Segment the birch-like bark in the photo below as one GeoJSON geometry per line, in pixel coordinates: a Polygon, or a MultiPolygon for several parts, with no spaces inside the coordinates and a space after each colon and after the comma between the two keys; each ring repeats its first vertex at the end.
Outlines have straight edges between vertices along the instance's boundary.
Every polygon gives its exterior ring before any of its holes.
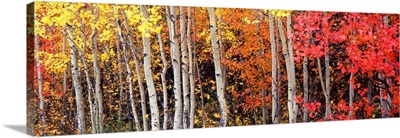
{"type": "MultiPolygon", "coordinates": [[[[309,102],[309,86],[308,88],[309,82],[309,78],[308,63],[309,61],[307,56],[304,56],[303,65],[303,93],[304,91],[303,96],[303,104],[305,104],[309,102]]],[[[303,111],[303,120],[301,121],[305,122],[309,122],[308,121],[309,112],[307,108],[304,108],[303,111]]]]}
{"type": "MultiPolygon", "coordinates": [[[[279,38],[280,37],[276,36],[276,53],[277,65],[277,87],[276,91],[277,95],[278,106],[277,111],[278,109],[278,114],[277,120],[279,124],[281,121],[281,106],[280,102],[281,86],[282,75],[281,70],[281,47],[282,47],[279,42],[279,38]]],[[[277,27],[275,33],[278,34],[278,29],[277,27]]],[[[278,21],[275,21],[275,24],[278,24],[278,21]]]]}
{"type": "Polygon", "coordinates": [[[278,83],[277,78],[277,74],[278,70],[277,69],[278,65],[277,62],[277,58],[279,62],[279,60],[277,57],[278,51],[277,53],[277,49],[276,40],[279,38],[275,38],[274,30],[275,32],[274,25],[274,19],[271,13],[269,11],[268,16],[269,21],[270,39],[271,46],[272,60],[272,116],[272,123],[276,124],[280,123],[280,118],[279,120],[280,115],[279,110],[280,106],[279,97],[279,92],[277,89],[277,85],[278,83]]]}
{"type": "Polygon", "coordinates": [[[221,118],[220,123],[220,127],[226,127],[227,123],[227,115],[226,102],[224,93],[223,88],[223,83],[221,71],[220,55],[219,51],[219,47],[217,43],[216,34],[216,24],[214,8],[210,8],[212,7],[208,8],[209,13],[211,38],[211,42],[213,51],[213,55],[215,71],[216,84],[217,88],[217,93],[218,101],[220,105],[221,118]]]}
{"type": "MultiPolygon", "coordinates": [[[[86,78],[86,80],[88,88],[87,87],[89,105],[90,114],[90,118],[92,131],[93,134],[98,132],[96,125],[97,124],[95,120],[96,117],[97,119],[97,116],[95,116],[95,110],[92,98],[93,91],[93,87],[88,70],[87,64],[84,55],[86,47],[86,35],[84,31],[84,25],[85,25],[83,21],[81,21],[82,41],[83,46],[82,48],[82,52],[81,52],[78,54],[80,58],[81,62],[82,63],[84,67],[84,71],[86,78]]],[[[90,34],[93,35],[95,34],[90,34]]]]}
{"type": "Polygon", "coordinates": [[[98,59],[97,52],[96,36],[97,30],[95,29],[92,30],[92,35],[90,36],[92,49],[93,59],[94,60],[93,62],[95,81],[95,95],[98,107],[98,113],[99,123],[98,121],[99,129],[99,133],[103,133],[104,131],[104,126],[103,107],[103,97],[101,89],[101,81],[100,74],[101,72],[98,59]]]}
{"type": "MultiPolygon", "coordinates": [[[[325,116],[325,120],[331,120],[332,116],[331,106],[330,99],[331,95],[330,94],[330,80],[329,63],[329,57],[328,50],[325,51],[327,52],[324,57],[325,59],[325,86],[326,90],[325,101],[326,105],[325,116]]],[[[327,49],[326,47],[325,49],[327,49]]]]}
{"type": "MultiPolygon", "coordinates": [[[[287,73],[288,79],[288,103],[289,119],[289,123],[296,123],[297,107],[295,100],[296,92],[295,70],[294,66],[293,53],[292,43],[291,38],[288,39],[288,43],[286,43],[286,38],[283,30],[282,23],[282,19],[278,17],[278,26],[282,43],[282,48],[285,60],[287,73]]],[[[288,16],[287,17],[287,36],[291,36],[291,15],[290,15],[288,16]]]]}
{"type": "Polygon", "coordinates": [[[143,80],[141,76],[140,67],[140,62],[137,56],[137,53],[134,47],[133,41],[132,34],[130,31],[130,27],[125,13],[124,10],[121,9],[120,11],[122,15],[124,22],[124,26],[128,33],[129,47],[130,45],[131,49],[134,59],[135,69],[138,79],[139,90],[140,90],[142,112],[143,124],[143,130],[146,131],[148,130],[148,123],[146,117],[147,113],[147,109],[145,93],[143,85],[143,80]]]}
{"type": "MultiPolygon", "coordinates": [[[[303,63],[303,105],[309,102],[309,72],[308,68],[309,60],[307,56],[304,56],[303,63]]],[[[310,111],[306,108],[304,108],[303,111],[303,122],[308,122],[309,112],[310,111]]],[[[307,48],[311,45],[307,44],[307,48]]],[[[309,41],[308,39],[309,43],[310,43],[310,38],[309,41]]],[[[309,33],[306,34],[309,35],[309,33]]],[[[309,17],[309,14],[308,15],[309,17]]]]}
{"type": "Polygon", "coordinates": [[[318,63],[317,67],[318,65],[319,76],[321,87],[322,87],[325,98],[326,105],[325,116],[325,120],[329,119],[328,118],[331,114],[329,99],[329,93],[327,91],[326,83],[324,82],[323,75],[320,58],[317,57],[317,65],[318,63]]]}
{"type": "Polygon", "coordinates": [[[190,89],[190,116],[189,114],[190,120],[190,124],[189,128],[194,128],[194,116],[196,103],[195,102],[195,83],[194,72],[193,55],[191,43],[191,10],[189,6],[188,9],[188,15],[186,39],[187,37],[187,43],[189,58],[189,71],[190,89]]]}
{"type": "Polygon", "coordinates": [[[296,98],[296,89],[297,87],[295,73],[294,53],[294,51],[292,41],[292,30],[291,15],[290,13],[287,17],[287,22],[286,26],[287,30],[288,44],[289,60],[290,64],[290,71],[292,75],[291,80],[292,87],[291,93],[289,93],[291,96],[292,97],[288,99],[291,99],[293,111],[290,113],[292,113],[293,123],[296,123],[298,110],[298,106],[294,99],[296,98]]]}
{"type": "MultiPolygon", "coordinates": [[[[45,121],[44,106],[43,88],[43,78],[41,74],[40,65],[40,58],[39,54],[36,58],[36,65],[38,80],[38,85],[39,103],[39,117],[42,123],[43,130],[42,128],[42,130],[44,135],[47,135],[47,132],[43,129],[47,127],[46,119],[45,121]]],[[[35,35],[35,39],[36,53],[39,53],[40,51],[39,36],[37,35],[35,35]]]]}
{"type": "Polygon", "coordinates": [[[121,56],[120,47],[119,40],[117,31],[115,35],[116,39],[115,37],[116,41],[115,44],[117,51],[117,58],[118,62],[117,60],[118,67],[119,85],[120,85],[119,92],[119,99],[118,106],[119,108],[118,113],[118,121],[121,121],[122,117],[122,102],[123,88],[124,90],[123,86],[122,69],[123,68],[122,63],[123,62],[121,56]]]}
{"type": "Polygon", "coordinates": [[[167,130],[168,116],[169,115],[168,110],[168,97],[166,81],[167,67],[168,65],[164,49],[163,41],[162,40],[160,32],[159,34],[158,32],[157,36],[160,48],[161,60],[162,58],[163,66],[161,78],[162,82],[163,98],[163,105],[164,105],[163,109],[164,113],[163,130],[167,130]]]}
{"type": "Polygon", "coordinates": [[[69,35],[68,41],[70,46],[71,56],[71,71],[73,83],[73,85],[75,92],[77,108],[77,121],[79,132],[80,134],[84,134],[86,133],[85,116],[85,112],[83,108],[83,104],[84,102],[82,96],[82,88],[80,79],[78,75],[78,57],[77,59],[78,54],[77,51],[76,46],[73,41],[73,37],[72,32],[70,27],[67,27],[67,31],[69,35]]]}
{"type": "Polygon", "coordinates": [[[353,79],[354,75],[355,74],[351,73],[349,87],[349,105],[350,109],[349,114],[349,119],[353,119],[353,107],[354,93],[354,89],[353,87],[354,83],[353,79]]]}
{"type": "Polygon", "coordinates": [[[166,10],[168,22],[169,31],[170,39],[170,43],[172,52],[172,60],[174,79],[174,88],[173,88],[175,100],[175,108],[174,125],[173,129],[182,129],[182,93],[181,86],[182,88],[181,79],[181,72],[180,68],[181,66],[180,53],[180,49],[178,39],[176,32],[177,31],[176,26],[176,12],[175,6],[170,6],[168,11],[168,7],[166,7],[166,10]]]}
{"type": "MultiPolygon", "coordinates": [[[[329,61],[330,63],[329,54],[329,44],[328,37],[330,36],[325,36],[325,42],[326,44],[324,48],[326,54],[324,55],[325,63],[325,88],[326,92],[325,97],[325,107],[326,105],[325,112],[325,120],[331,120],[332,116],[331,106],[330,99],[331,95],[330,94],[330,74],[329,67],[330,69],[329,61]]],[[[325,22],[325,25],[328,25],[328,19],[326,18],[324,22],[325,22]]],[[[326,17],[326,13],[325,11],[323,15],[326,17]]],[[[330,27],[328,26],[323,26],[328,28],[330,27]]]]}
{"type": "Polygon", "coordinates": [[[186,38],[186,26],[185,24],[186,20],[185,16],[184,9],[183,7],[179,7],[180,15],[180,28],[181,46],[182,62],[181,67],[182,73],[183,101],[184,99],[183,106],[183,128],[186,129],[189,127],[189,112],[190,104],[189,81],[189,76],[188,71],[189,73],[188,67],[189,63],[188,58],[188,50],[186,38]]]}
{"type": "MultiPolygon", "coordinates": [[[[353,76],[354,78],[354,74],[352,71],[349,79],[349,105],[350,109],[349,114],[349,119],[353,119],[353,106],[354,94],[354,90],[353,85],[354,87],[354,81],[353,76]]],[[[355,34],[355,30],[352,30],[352,32],[351,36],[354,36],[355,34]]],[[[352,38],[353,39],[349,42],[352,44],[354,44],[354,39],[352,38]]],[[[351,65],[351,68],[353,68],[353,65],[351,65]]]]}
{"type": "MultiPolygon", "coordinates": [[[[218,31],[218,37],[219,37],[218,41],[221,53],[221,57],[225,57],[225,48],[223,44],[222,34],[223,28],[221,27],[217,29],[218,31]]],[[[227,70],[226,66],[222,65],[221,66],[222,77],[223,87],[224,94],[225,92],[228,81],[227,80],[227,73],[226,75],[227,70]]],[[[221,15],[218,15],[218,23],[221,23],[221,25],[223,21],[221,15]]]]}
{"type": "MultiPolygon", "coordinates": [[[[152,74],[151,57],[151,51],[150,38],[145,36],[142,36],[144,56],[144,70],[146,81],[149,99],[150,108],[151,116],[151,127],[153,131],[158,130],[160,130],[159,113],[159,111],[157,101],[157,96],[155,87],[152,74]]],[[[142,24],[143,23],[148,19],[148,15],[147,10],[143,5],[140,5],[140,10],[145,20],[142,20],[142,24]]],[[[149,33],[146,29],[145,33],[149,33]]]]}
{"type": "Polygon", "coordinates": [[[133,90],[133,86],[132,81],[133,75],[131,71],[127,54],[126,39],[125,39],[123,34],[122,33],[121,24],[117,23],[119,22],[118,18],[116,18],[116,23],[118,27],[118,35],[121,40],[121,45],[123,50],[123,54],[125,62],[125,66],[128,73],[128,77],[129,93],[129,98],[131,106],[132,112],[133,115],[136,128],[137,131],[141,131],[140,126],[141,126],[139,120],[136,107],[135,106],[134,95],[133,90]]]}

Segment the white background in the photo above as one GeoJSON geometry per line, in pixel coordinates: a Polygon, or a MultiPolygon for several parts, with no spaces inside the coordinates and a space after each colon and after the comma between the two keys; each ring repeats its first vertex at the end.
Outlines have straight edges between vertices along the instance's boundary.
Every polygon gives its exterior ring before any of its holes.
{"type": "MultiPolygon", "coordinates": [[[[13,137],[29,137],[25,133],[26,107],[26,58],[26,39],[25,35],[26,21],[26,5],[31,0],[6,0],[1,5],[1,13],[0,20],[1,26],[0,35],[0,47],[4,49],[0,49],[0,81],[1,79],[0,88],[1,95],[0,103],[0,134],[2,138],[13,137]]],[[[177,138],[198,137],[254,137],[320,137],[324,136],[331,137],[347,137],[351,136],[364,137],[386,137],[391,136],[398,137],[400,129],[400,118],[393,119],[383,119],[352,121],[346,121],[322,123],[316,123],[257,126],[235,127],[212,129],[202,129],[152,132],[89,135],[73,136],[74,137],[95,137],[99,138],[106,137],[171,137],[177,138]]],[[[273,2],[270,0],[199,0],[191,2],[182,0],[131,0],[127,1],[121,0],[68,0],[72,1],[97,2],[106,2],[133,4],[145,4],[194,6],[232,7],[251,8],[270,8],[277,9],[310,10],[345,11],[355,12],[400,13],[399,0],[379,0],[379,4],[376,0],[278,0],[273,2]]]]}

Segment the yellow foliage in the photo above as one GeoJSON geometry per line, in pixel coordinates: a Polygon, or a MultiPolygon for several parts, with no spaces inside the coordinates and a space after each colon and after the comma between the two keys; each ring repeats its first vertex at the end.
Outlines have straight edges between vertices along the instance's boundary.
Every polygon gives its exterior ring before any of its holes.
{"type": "Polygon", "coordinates": [[[220,118],[221,117],[220,114],[216,113],[212,114],[215,116],[213,117],[220,118]]]}
{"type": "Polygon", "coordinates": [[[67,66],[70,61],[70,59],[66,54],[60,53],[55,53],[55,54],[44,52],[41,51],[36,54],[35,53],[35,57],[40,56],[40,57],[42,60],[41,64],[42,63],[46,70],[52,71],[53,73],[58,74],[65,72],[63,71],[69,66],[67,66]]]}
{"type": "Polygon", "coordinates": [[[271,12],[272,15],[277,18],[284,17],[285,17],[291,14],[292,10],[264,10],[264,13],[271,12]]]}
{"type": "Polygon", "coordinates": [[[206,94],[203,95],[208,99],[210,99],[210,95],[206,93],[206,94]]]}

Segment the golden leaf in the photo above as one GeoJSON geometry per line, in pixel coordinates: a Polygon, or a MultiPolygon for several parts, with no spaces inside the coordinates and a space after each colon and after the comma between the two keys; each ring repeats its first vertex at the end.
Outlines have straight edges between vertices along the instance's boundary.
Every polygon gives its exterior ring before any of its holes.
{"type": "Polygon", "coordinates": [[[218,118],[222,117],[217,113],[212,114],[214,115],[214,117],[218,118]]]}

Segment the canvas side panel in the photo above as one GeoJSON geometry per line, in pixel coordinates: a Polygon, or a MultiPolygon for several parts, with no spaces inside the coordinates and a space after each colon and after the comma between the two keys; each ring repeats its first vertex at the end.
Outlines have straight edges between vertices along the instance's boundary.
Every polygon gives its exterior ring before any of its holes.
{"type": "Polygon", "coordinates": [[[34,23],[35,3],[33,2],[28,4],[27,3],[27,8],[26,19],[27,17],[26,26],[26,36],[27,44],[26,49],[27,53],[26,54],[26,72],[27,78],[26,86],[27,90],[26,103],[26,133],[30,135],[35,135],[35,122],[37,122],[38,121],[37,116],[37,102],[35,102],[37,98],[37,93],[36,95],[37,90],[35,88],[34,69],[35,65],[34,60],[35,62],[34,53],[34,23]]]}

